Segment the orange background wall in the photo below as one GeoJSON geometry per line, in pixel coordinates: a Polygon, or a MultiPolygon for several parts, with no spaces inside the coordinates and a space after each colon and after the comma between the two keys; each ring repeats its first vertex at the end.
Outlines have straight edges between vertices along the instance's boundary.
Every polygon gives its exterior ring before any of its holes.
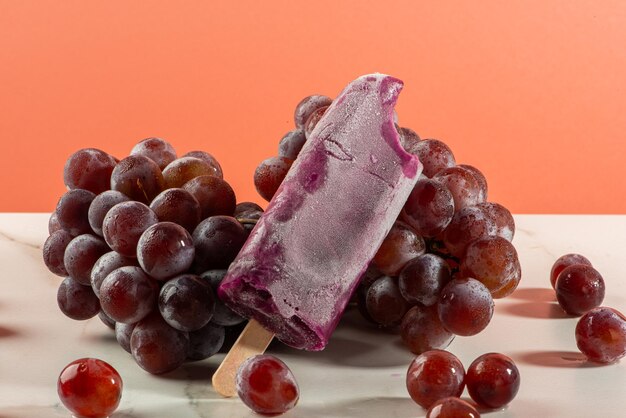
{"type": "Polygon", "coordinates": [[[458,161],[479,167],[489,180],[491,200],[501,202],[515,213],[626,213],[626,183],[623,179],[626,144],[626,1],[465,1],[461,2],[275,1],[18,1],[0,0],[0,211],[52,211],[63,190],[62,171],[66,157],[81,147],[97,147],[124,158],[138,139],[157,135],[170,141],[180,153],[199,148],[216,155],[240,200],[258,200],[251,177],[258,162],[277,153],[277,142],[292,126],[293,108],[302,97],[315,92],[335,96],[347,82],[364,73],[384,71],[406,81],[397,109],[401,125],[415,129],[421,136],[441,138],[453,148],[458,161]]]}

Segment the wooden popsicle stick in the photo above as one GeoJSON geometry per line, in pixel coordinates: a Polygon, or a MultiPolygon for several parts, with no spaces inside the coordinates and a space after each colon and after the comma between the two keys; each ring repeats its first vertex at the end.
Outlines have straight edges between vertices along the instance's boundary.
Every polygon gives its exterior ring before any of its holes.
{"type": "Polygon", "coordinates": [[[255,355],[264,353],[274,336],[272,332],[268,331],[264,328],[254,319],[250,319],[248,323],[212,377],[212,384],[217,393],[224,397],[232,397],[237,395],[236,386],[236,378],[237,372],[241,364],[248,358],[255,355]]]}

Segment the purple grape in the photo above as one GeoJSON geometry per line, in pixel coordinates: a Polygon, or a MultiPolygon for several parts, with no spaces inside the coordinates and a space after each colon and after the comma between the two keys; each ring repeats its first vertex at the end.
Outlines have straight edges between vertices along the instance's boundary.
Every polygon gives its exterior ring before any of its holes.
{"type": "Polygon", "coordinates": [[[198,202],[200,206],[202,219],[217,215],[224,215],[231,216],[235,210],[236,204],[236,197],[234,192],[230,185],[223,179],[210,175],[204,175],[195,178],[184,184],[182,188],[188,191],[198,202]]]}
{"type": "Polygon", "coordinates": [[[164,280],[187,271],[194,260],[195,250],[191,236],[187,230],[178,224],[171,222],[160,222],[151,226],[144,231],[139,240],[137,246],[137,255],[139,263],[143,270],[152,277],[158,280],[164,280]]]}
{"type": "Polygon", "coordinates": [[[115,270],[108,275],[102,283],[100,290],[100,303],[104,312],[117,322],[126,323],[136,323],[153,311],[156,306],[159,289],[157,283],[138,267],[134,266],[125,266],[115,270]]]}
{"type": "Polygon", "coordinates": [[[56,209],[57,219],[61,227],[72,235],[75,236],[92,232],[89,222],[88,215],[89,208],[96,195],[89,191],[81,189],[73,189],[65,193],[59,200],[56,209]]]}
{"type": "Polygon", "coordinates": [[[134,146],[129,155],[141,155],[149,158],[155,162],[159,167],[162,170],[170,163],[176,159],[176,152],[171,144],[161,138],[151,137],[142,140],[134,146]]]}
{"type": "Polygon", "coordinates": [[[215,307],[215,296],[211,287],[206,281],[197,276],[189,274],[185,274],[173,278],[166,282],[160,291],[158,305],[162,316],[169,325],[181,331],[195,331],[206,325],[211,319],[213,315],[215,307]]]}
{"type": "Polygon", "coordinates": [[[123,349],[129,353],[131,353],[131,349],[130,344],[131,336],[136,324],[127,324],[116,322],[115,325],[115,333],[116,339],[118,343],[123,349]]]}
{"type": "Polygon", "coordinates": [[[57,300],[60,310],[67,316],[72,319],[79,320],[85,320],[96,316],[100,310],[100,304],[98,299],[95,295],[90,287],[82,285],[70,277],[66,277],[61,284],[57,292],[57,300]]]}
{"type": "Polygon", "coordinates": [[[367,310],[371,318],[377,323],[384,326],[398,325],[410,306],[402,296],[395,280],[391,277],[387,276],[383,276],[372,283],[367,292],[366,299],[366,304],[367,310]]]}
{"type": "Polygon", "coordinates": [[[158,222],[157,215],[147,206],[141,202],[133,201],[119,203],[111,208],[105,217],[103,224],[103,235],[108,245],[115,251],[127,257],[137,257],[137,244],[142,233],[149,227],[158,222]]]}
{"type": "Polygon", "coordinates": [[[147,204],[151,202],[153,198],[165,189],[165,181],[160,168],[154,161],[147,157],[140,155],[131,155],[120,161],[116,166],[111,175],[111,189],[121,192],[133,200],[147,204]]]}
{"type": "Polygon", "coordinates": [[[303,129],[306,123],[312,114],[318,109],[322,107],[327,107],[332,103],[332,99],[326,96],[322,95],[311,95],[301,100],[296,107],[294,114],[294,119],[296,128],[303,129]]]}
{"type": "Polygon", "coordinates": [[[68,244],[65,250],[64,257],[64,265],[69,275],[78,282],[83,285],[90,286],[91,272],[94,265],[99,258],[110,250],[106,244],[101,238],[88,234],[83,234],[72,239],[68,244]]]}
{"type": "Polygon", "coordinates": [[[195,228],[201,220],[201,211],[199,203],[188,191],[181,188],[172,188],[164,191],[155,197],[150,206],[161,222],[173,222],[177,223],[192,233],[195,228]]]}
{"type": "Polygon", "coordinates": [[[306,137],[302,129],[296,129],[291,131],[284,135],[279,144],[278,151],[278,156],[287,158],[291,160],[295,160],[300,152],[306,141],[306,137]]]}
{"type": "Polygon", "coordinates": [[[116,204],[130,200],[130,198],[120,192],[112,190],[108,190],[96,196],[90,204],[88,212],[88,220],[92,229],[97,235],[101,236],[103,235],[102,226],[104,219],[108,211],[116,204]]]}
{"type": "Polygon", "coordinates": [[[189,340],[190,342],[189,351],[187,355],[187,360],[196,361],[202,360],[210,357],[217,353],[223,346],[225,338],[225,330],[223,326],[217,325],[212,323],[208,323],[203,327],[198,330],[189,333],[189,340]]]}
{"type": "Polygon", "coordinates": [[[196,250],[196,254],[193,266],[193,271],[200,273],[213,269],[222,269],[227,268],[234,259],[247,239],[247,232],[243,227],[236,219],[229,216],[213,216],[202,221],[194,231],[192,236],[194,245],[196,250]]]}
{"type": "Polygon", "coordinates": [[[59,222],[57,212],[56,214],[56,210],[54,213],[53,211],[49,219],[48,226],[48,231],[50,235],[59,230],[62,230],[62,227],[59,222]]]}
{"type": "Polygon", "coordinates": [[[111,318],[101,309],[99,310],[98,317],[102,323],[112,330],[114,330],[116,322],[111,318]]]}
{"type": "Polygon", "coordinates": [[[96,194],[101,193],[109,189],[111,173],[116,165],[116,160],[110,155],[103,151],[93,148],[86,148],[78,151],[71,155],[66,162],[64,169],[64,183],[70,189],[84,189],[96,194]]]}
{"type": "MultiPolygon", "coordinates": [[[[228,307],[217,297],[215,299],[215,307],[211,322],[212,323],[226,327],[230,327],[242,323],[245,319],[233,311],[228,307]]],[[[209,270],[201,274],[201,278],[207,282],[211,287],[215,295],[217,295],[217,290],[221,282],[227,271],[224,269],[218,269],[214,270],[209,270]]]]}
{"type": "Polygon", "coordinates": [[[418,355],[430,350],[437,349],[445,349],[453,340],[455,335],[444,327],[439,318],[436,305],[425,307],[427,306],[415,305],[403,317],[400,327],[400,334],[403,342],[409,347],[410,351],[418,355]]]}
{"type": "Polygon", "coordinates": [[[437,303],[440,293],[443,288],[451,279],[451,273],[450,268],[445,260],[437,255],[428,253],[417,257],[410,261],[403,269],[400,274],[398,282],[400,292],[407,301],[412,304],[419,303],[425,306],[431,306],[437,303]]]}
{"type": "Polygon", "coordinates": [[[95,263],[91,271],[90,280],[91,286],[95,294],[99,297],[100,288],[104,280],[112,271],[124,266],[137,266],[137,259],[126,257],[114,251],[110,251],[101,256],[95,263]]]}
{"type": "Polygon", "coordinates": [[[64,264],[64,258],[65,250],[67,246],[73,238],[69,233],[61,229],[54,232],[47,238],[43,246],[43,259],[45,264],[50,271],[56,275],[64,277],[68,275],[67,271],[64,264]]]}

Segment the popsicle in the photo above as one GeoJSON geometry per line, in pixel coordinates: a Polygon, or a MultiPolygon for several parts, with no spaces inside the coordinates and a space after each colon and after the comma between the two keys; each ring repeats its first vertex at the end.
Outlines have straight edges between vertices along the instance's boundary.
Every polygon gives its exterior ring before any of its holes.
{"type": "MultiPolygon", "coordinates": [[[[406,152],[401,145],[393,120],[393,109],[403,84],[399,79],[383,74],[364,75],[350,83],[332,103],[311,134],[293,165],[224,278],[218,290],[219,297],[238,314],[252,319],[249,332],[259,333],[261,324],[269,336],[264,341],[269,344],[272,334],[289,346],[307,350],[320,350],[325,347],[362,275],[396,219],[421,172],[422,166],[416,156],[406,152]]],[[[251,340],[242,335],[241,340],[251,340]]]]}

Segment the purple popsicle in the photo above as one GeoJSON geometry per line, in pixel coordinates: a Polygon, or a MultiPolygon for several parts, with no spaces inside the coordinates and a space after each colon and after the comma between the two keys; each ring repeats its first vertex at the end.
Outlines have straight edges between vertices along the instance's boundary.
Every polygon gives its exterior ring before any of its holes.
{"type": "Polygon", "coordinates": [[[291,169],[223,280],[218,293],[228,306],[241,315],[254,319],[283,342],[298,349],[320,350],[325,347],[362,275],[400,212],[423,168],[416,157],[402,149],[393,120],[393,109],[403,82],[388,75],[372,74],[363,76],[350,83],[333,102],[313,131],[291,169]]]}

